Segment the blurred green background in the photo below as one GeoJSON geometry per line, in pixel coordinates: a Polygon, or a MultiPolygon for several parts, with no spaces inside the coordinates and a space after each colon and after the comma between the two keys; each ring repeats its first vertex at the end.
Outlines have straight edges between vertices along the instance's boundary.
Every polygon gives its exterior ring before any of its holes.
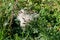
{"type": "Polygon", "coordinates": [[[60,0],[0,0],[0,40],[60,40],[60,0]],[[17,21],[18,20],[12,21],[13,19],[13,15],[11,14],[13,14],[17,15],[19,10],[25,8],[27,8],[29,10],[33,10],[37,12],[38,14],[39,12],[39,16],[37,20],[30,23],[31,24],[27,26],[29,27],[27,27],[25,32],[24,32],[20,29],[19,25],[13,25],[12,25],[14,21],[16,24],[18,24],[17,21]]]}

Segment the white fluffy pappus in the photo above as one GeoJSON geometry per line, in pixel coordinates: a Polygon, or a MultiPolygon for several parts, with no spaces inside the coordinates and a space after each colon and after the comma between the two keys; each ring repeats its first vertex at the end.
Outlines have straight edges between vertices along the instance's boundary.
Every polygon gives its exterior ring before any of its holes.
{"type": "Polygon", "coordinates": [[[37,17],[39,14],[36,13],[30,14],[28,13],[29,12],[23,9],[20,10],[18,14],[17,18],[20,21],[20,26],[21,26],[21,28],[24,28],[25,29],[25,26],[27,25],[28,22],[32,21],[34,18],[37,17]],[[28,14],[27,14],[28,13],[28,14]]]}

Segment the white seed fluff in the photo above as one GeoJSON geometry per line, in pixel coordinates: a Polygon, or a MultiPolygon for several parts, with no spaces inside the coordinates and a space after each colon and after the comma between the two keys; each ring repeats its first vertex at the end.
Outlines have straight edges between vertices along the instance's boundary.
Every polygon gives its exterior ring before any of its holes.
{"type": "Polygon", "coordinates": [[[20,22],[20,25],[22,28],[26,28],[25,27],[29,21],[30,22],[32,19],[33,21],[33,18],[38,16],[38,14],[36,13],[34,13],[30,15],[29,13],[27,14],[28,11],[27,11],[23,9],[21,9],[18,14],[17,18],[20,22]]]}

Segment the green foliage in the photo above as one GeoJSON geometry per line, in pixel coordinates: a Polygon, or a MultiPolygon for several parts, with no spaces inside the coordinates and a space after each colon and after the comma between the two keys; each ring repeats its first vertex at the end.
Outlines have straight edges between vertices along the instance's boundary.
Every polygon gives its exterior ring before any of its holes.
{"type": "MultiPolygon", "coordinates": [[[[60,40],[60,0],[0,0],[0,40],[60,40]],[[26,26],[26,31],[22,31],[22,29],[20,29],[20,27],[16,25],[14,26],[12,26],[10,25],[14,23],[11,23],[11,17],[13,17],[12,13],[13,14],[14,12],[15,16],[17,15],[19,10],[23,8],[26,8],[28,10],[33,10],[37,12],[38,14],[39,12],[39,16],[37,20],[33,21],[30,23],[28,23],[30,24],[26,26]]],[[[14,21],[18,24],[17,20],[14,21]]]]}
{"type": "Polygon", "coordinates": [[[21,40],[19,36],[17,35],[19,34],[15,34],[14,38],[15,36],[15,40],[21,40]]]}

